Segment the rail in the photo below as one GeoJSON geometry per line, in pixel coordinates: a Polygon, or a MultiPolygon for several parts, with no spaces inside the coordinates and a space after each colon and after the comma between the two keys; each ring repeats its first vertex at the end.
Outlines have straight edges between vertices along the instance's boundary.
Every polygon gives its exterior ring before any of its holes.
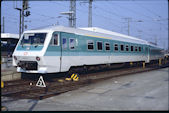
{"type": "Polygon", "coordinates": [[[1,95],[11,97],[15,99],[19,99],[23,98],[30,99],[42,99],[50,97],[56,95],[73,90],[77,89],[81,87],[89,85],[93,83],[119,76],[123,76],[131,74],[144,72],[153,70],[161,68],[168,67],[168,62],[167,64],[158,66],[160,65],[158,64],[147,65],[144,67],[140,66],[134,67],[128,67],[117,69],[102,70],[100,71],[94,72],[90,72],[86,74],[83,74],[79,75],[79,80],[77,81],[70,80],[66,80],[65,77],[53,78],[51,79],[53,80],[46,80],[45,82],[47,87],[43,88],[39,87],[36,87],[36,84],[37,80],[20,80],[8,82],[4,82],[4,86],[5,86],[2,90],[2,91],[1,95]]]}

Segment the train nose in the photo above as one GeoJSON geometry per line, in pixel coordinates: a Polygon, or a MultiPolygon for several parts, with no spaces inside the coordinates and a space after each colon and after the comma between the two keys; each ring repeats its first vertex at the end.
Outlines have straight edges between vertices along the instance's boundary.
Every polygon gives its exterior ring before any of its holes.
{"type": "Polygon", "coordinates": [[[23,63],[22,62],[18,62],[17,66],[22,68],[23,67],[23,63]]]}
{"type": "Polygon", "coordinates": [[[23,68],[21,69],[26,69],[27,65],[25,62],[18,62],[17,66],[23,68]]]}
{"type": "Polygon", "coordinates": [[[20,67],[25,70],[37,70],[38,66],[38,63],[35,61],[21,61],[19,62],[18,62],[17,66],[20,67]]]}

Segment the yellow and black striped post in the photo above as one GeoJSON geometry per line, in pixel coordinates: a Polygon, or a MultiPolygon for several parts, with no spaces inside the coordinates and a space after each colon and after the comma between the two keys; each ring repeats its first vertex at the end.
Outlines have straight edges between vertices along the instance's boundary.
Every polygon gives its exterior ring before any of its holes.
{"type": "Polygon", "coordinates": [[[4,83],[5,82],[1,81],[1,88],[4,88],[4,83]]]}
{"type": "Polygon", "coordinates": [[[73,81],[78,81],[79,79],[78,75],[76,74],[72,74],[71,77],[72,80],[73,78],[73,81]]]}
{"type": "MultiPolygon", "coordinates": [[[[1,106],[1,111],[8,111],[7,107],[3,106],[1,106]]],[[[5,82],[1,81],[1,88],[4,88],[4,83],[5,82]]]]}
{"type": "Polygon", "coordinates": [[[143,68],[145,68],[145,62],[143,62],[143,68]]]}
{"type": "Polygon", "coordinates": [[[134,65],[133,64],[133,62],[130,62],[130,66],[134,65]]]}
{"type": "Polygon", "coordinates": [[[66,78],[65,80],[70,81],[70,80],[77,81],[79,80],[78,74],[75,74],[73,73],[70,78],[66,78]]]}
{"type": "Polygon", "coordinates": [[[160,57],[159,61],[159,65],[160,67],[162,63],[162,59],[160,57]]]}

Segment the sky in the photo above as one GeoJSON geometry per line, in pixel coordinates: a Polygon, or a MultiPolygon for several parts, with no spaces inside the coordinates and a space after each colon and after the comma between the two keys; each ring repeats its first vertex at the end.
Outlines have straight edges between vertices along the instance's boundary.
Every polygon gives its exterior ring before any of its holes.
{"type": "MultiPolygon", "coordinates": [[[[147,41],[155,43],[162,48],[167,49],[168,47],[168,0],[94,0],[92,3],[92,27],[98,27],[115,32],[121,33],[127,35],[128,35],[128,30],[130,35],[147,41]],[[127,18],[131,18],[129,24],[127,18]],[[128,29],[128,25],[129,25],[129,29],[128,29]]],[[[29,1],[29,7],[28,11],[30,11],[31,15],[25,18],[25,25],[27,25],[27,29],[24,30],[35,29],[45,27],[53,25],[57,25],[68,26],[68,15],[62,15],[61,12],[65,12],[69,11],[70,1],[54,0],[56,1],[29,1]]],[[[4,16],[5,22],[5,33],[14,33],[19,34],[19,11],[15,9],[16,7],[21,8],[22,4],[22,1],[18,1],[1,1],[1,24],[2,26],[2,19],[4,16]]],[[[76,0],[76,28],[83,27],[88,27],[88,0],[76,0]]],[[[3,27],[1,26],[1,30],[3,27]]]]}

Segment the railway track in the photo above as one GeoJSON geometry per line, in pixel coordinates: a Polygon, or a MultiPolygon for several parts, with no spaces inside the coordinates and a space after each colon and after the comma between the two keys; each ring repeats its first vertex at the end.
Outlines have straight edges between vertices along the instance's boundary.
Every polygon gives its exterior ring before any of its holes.
{"type": "Polygon", "coordinates": [[[65,77],[54,78],[51,80],[46,80],[45,83],[47,87],[37,87],[36,84],[37,80],[29,80],[31,79],[25,80],[20,80],[8,82],[5,82],[5,86],[1,91],[1,96],[5,96],[14,98],[15,99],[42,99],[50,97],[56,95],[73,90],[77,89],[81,87],[89,85],[96,82],[108,79],[114,77],[118,76],[122,76],[132,74],[137,73],[154,70],[160,68],[162,68],[168,66],[168,65],[159,66],[157,65],[147,65],[146,68],[143,68],[139,66],[137,67],[129,67],[117,69],[109,70],[104,70],[97,72],[92,72],[85,74],[83,74],[79,75],[79,81],[67,81],[66,82],[65,77]],[[59,82],[59,80],[62,80],[62,82],[59,82]]]}

